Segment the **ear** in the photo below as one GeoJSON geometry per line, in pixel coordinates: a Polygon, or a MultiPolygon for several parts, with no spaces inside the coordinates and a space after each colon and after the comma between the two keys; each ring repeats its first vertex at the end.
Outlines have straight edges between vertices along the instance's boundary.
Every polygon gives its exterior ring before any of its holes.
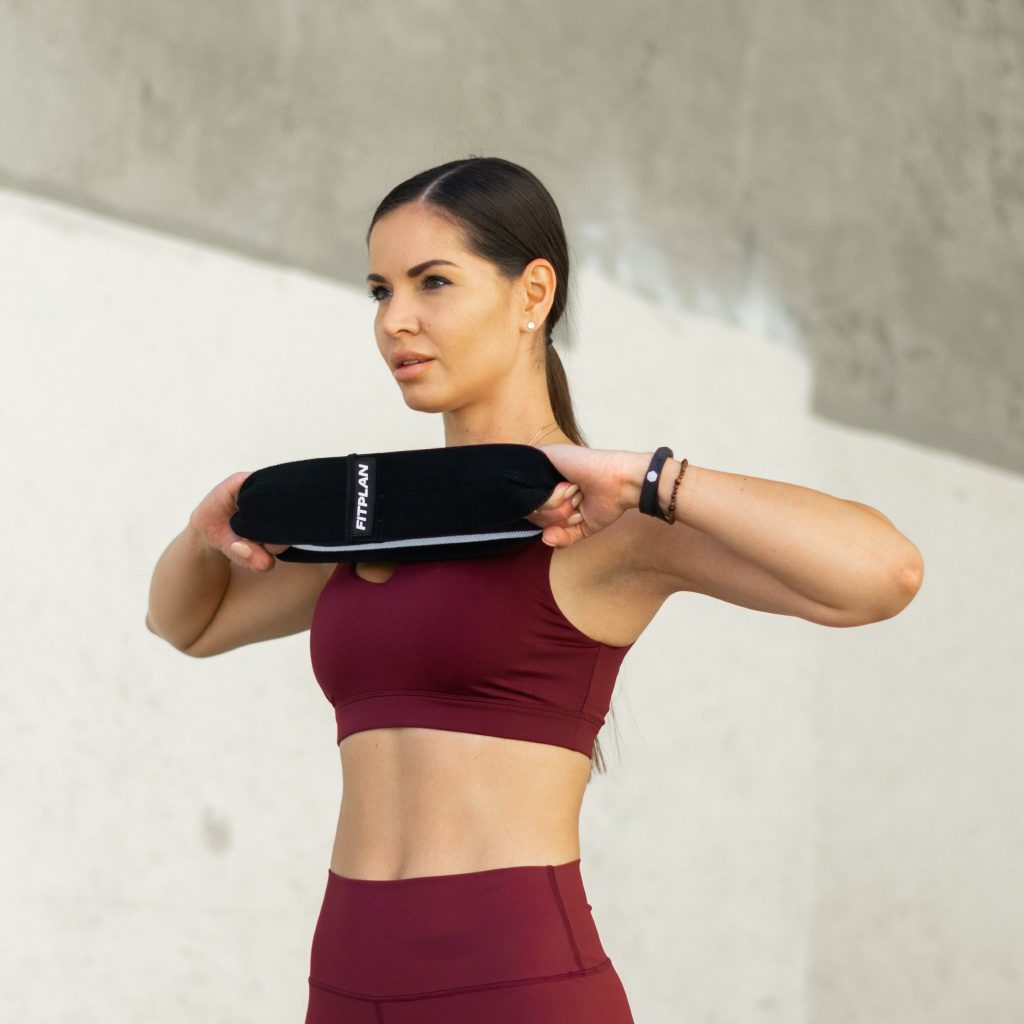
{"type": "Polygon", "coordinates": [[[523,296],[522,314],[525,320],[532,320],[539,325],[543,323],[549,312],[554,301],[557,279],[553,266],[549,261],[543,258],[537,258],[525,267],[519,280],[523,296]]]}

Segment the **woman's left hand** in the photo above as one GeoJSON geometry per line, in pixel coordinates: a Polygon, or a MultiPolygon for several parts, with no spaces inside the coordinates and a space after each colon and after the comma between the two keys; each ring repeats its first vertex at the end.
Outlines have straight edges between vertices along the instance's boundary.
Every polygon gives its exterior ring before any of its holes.
{"type": "Polygon", "coordinates": [[[627,508],[624,483],[636,472],[638,456],[635,452],[603,450],[568,444],[538,446],[567,481],[580,487],[573,499],[579,502],[575,508],[564,497],[565,489],[560,484],[548,502],[526,518],[537,525],[545,527],[542,538],[550,547],[566,547],[593,534],[615,522],[627,508]]]}

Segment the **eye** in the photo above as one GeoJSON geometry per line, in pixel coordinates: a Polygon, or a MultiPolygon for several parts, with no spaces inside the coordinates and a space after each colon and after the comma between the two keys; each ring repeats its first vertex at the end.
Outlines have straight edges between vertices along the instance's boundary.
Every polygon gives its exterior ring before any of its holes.
{"type": "MultiPolygon", "coordinates": [[[[382,301],[385,296],[379,293],[383,292],[387,293],[387,289],[380,285],[376,285],[368,290],[369,297],[376,302],[382,301]]],[[[452,283],[441,276],[435,275],[428,275],[424,280],[424,286],[425,290],[440,290],[437,288],[427,288],[426,285],[430,282],[436,281],[444,285],[452,283]]]]}

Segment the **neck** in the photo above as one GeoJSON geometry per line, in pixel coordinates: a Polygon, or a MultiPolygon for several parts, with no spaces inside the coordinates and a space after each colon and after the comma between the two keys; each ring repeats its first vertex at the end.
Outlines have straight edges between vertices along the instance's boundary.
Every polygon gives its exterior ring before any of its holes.
{"type": "Polygon", "coordinates": [[[552,420],[531,431],[525,427],[517,429],[497,429],[476,435],[468,436],[461,435],[456,439],[446,436],[446,446],[473,445],[491,443],[513,443],[539,447],[545,445],[564,443],[569,444],[574,443],[563,433],[556,421],[552,420]]]}
{"type": "Polygon", "coordinates": [[[559,426],[550,407],[548,403],[545,408],[532,411],[522,410],[510,417],[467,415],[465,410],[444,412],[445,446],[455,446],[494,443],[510,443],[537,446],[560,443],[572,443],[559,426]]]}

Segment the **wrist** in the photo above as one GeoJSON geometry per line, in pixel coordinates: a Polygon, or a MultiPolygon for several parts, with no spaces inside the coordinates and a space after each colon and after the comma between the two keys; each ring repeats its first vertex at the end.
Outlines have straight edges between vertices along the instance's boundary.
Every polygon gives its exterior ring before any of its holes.
{"type": "MultiPolygon", "coordinates": [[[[654,452],[624,452],[622,481],[618,490],[623,511],[640,508],[640,494],[650,462],[654,456],[654,452]]],[[[663,485],[668,474],[666,470],[672,460],[667,460],[658,479],[657,492],[658,507],[664,512],[670,506],[668,497],[663,501],[663,485]]],[[[669,487],[669,495],[673,494],[671,481],[669,487]]],[[[677,465],[676,473],[680,472],[677,465]]]]}
{"type": "MultiPolygon", "coordinates": [[[[623,464],[623,475],[620,487],[620,498],[623,510],[639,508],[640,497],[646,474],[655,452],[624,452],[626,457],[623,464]]],[[[673,490],[682,467],[681,459],[667,458],[663,464],[659,475],[657,489],[657,506],[661,517],[667,516],[673,490]]],[[[674,520],[680,519],[679,496],[677,492],[677,506],[674,512],[674,520]]]]}

